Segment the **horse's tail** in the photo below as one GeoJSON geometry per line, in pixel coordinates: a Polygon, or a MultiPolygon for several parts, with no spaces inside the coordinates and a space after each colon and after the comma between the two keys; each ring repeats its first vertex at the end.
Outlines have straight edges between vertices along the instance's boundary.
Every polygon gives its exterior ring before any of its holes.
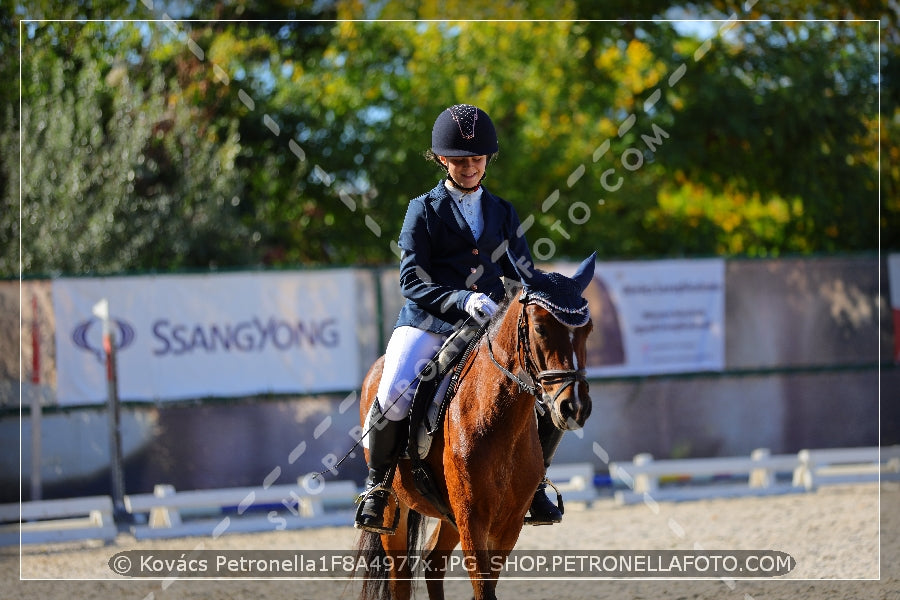
{"type": "MultiPolygon", "coordinates": [[[[363,530],[359,537],[356,550],[356,565],[361,563],[367,566],[363,571],[363,582],[360,594],[359,600],[390,600],[389,582],[386,573],[382,568],[386,554],[382,544],[380,534],[363,530]]],[[[354,575],[359,571],[355,570],[354,575]]]]}
{"type": "MultiPolygon", "coordinates": [[[[391,600],[389,585],[390,574],[386,567],[386,553],[381,541],[380,534],[364,531],[359,536],[356,549],[356,565],[363,564],[368,566],[363,571],[364,577],[359,600],[391,600]]],[[[407,556],[418,556],[424,531],[424,519],[421,514],[409,509],[407,519],[407,556]]]]}

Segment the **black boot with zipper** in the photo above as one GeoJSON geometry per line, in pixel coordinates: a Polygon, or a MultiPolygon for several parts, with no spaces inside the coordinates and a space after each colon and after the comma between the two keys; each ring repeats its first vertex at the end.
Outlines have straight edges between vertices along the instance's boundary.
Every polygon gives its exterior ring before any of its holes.
{"type": "Polygon", "coordinates": [[[385,513],[389,500],[395,495],[391,487],[395,465],[401,452],[408,433],[408,420],[392,421],[383,416],[377,397],[373,402],[366,425],[368,429],[369,472],[364,485],[364,489],[359,499],[360,505],[356,511],[355,528],[382,534],[393,534],[396,527],[385,522],[385,513]]]}
{"type": "MultiPolygon", "coordinates": [[[[538,486],[532,501],[525,523],[531,525],[550,525],[561,522],[563,514],[561,501],[559,507],[552,502],[546,494],[547,481],[546,476],[538,486]]],[[[544,461],[545,471],[549,466],[565,432],[557,428],[549,418],[538,418],[538,433],[544,461]]]]}

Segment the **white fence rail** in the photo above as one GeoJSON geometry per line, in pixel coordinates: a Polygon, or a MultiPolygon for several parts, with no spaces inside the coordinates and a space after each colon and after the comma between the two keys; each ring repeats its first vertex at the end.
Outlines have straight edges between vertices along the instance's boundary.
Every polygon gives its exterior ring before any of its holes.
{"type": "Polygon", "coordinates": [[[864,482],[877,480],[880,473],[884,476],[900,473],[900,446],[891,446],[886,448],[871,447],[836,449],[802,450],[798,455],[799,464],[794,473],[793,484],[812,491],[820,485],[864,482]]]}
{"type": "Polygon", "coordinates": [[[610,463],[610,478],[629,489],[615,491],[616,503],[627,504],[646,501],[675,501],[734,496],[767,495],[811,491],[819,485],[878,481],[879,475],[896,477],[900,470],[900,445],[882,448],[872,447],[813,450],[803,450],[797,454],[771,455],[767,449],[756,449],[749,457],[655,460],[648,454],[638,454],[631,463],[610,463]],[[711,483],[708,479],[717,477],[732,480],[746,476],[746,483],[711,483]],[[777,474],[791,474],[791,482],[779,483],[777,474]]]}
{"type": "Polygon", "coordinates": [[[581,502],[589,506],[599,497],[594,482],[595,469],[592,463],[585,462],[583,463],[575,463],[552,465],[548,468],[547,477],[557,488],[563,496],[565,502],[581,502]]]}
{"type": "Polygon", "coordinates": [[[109,542],[115,539],[118,532],[113,516],[113,503],[110,496],[92,496],[79,498],[44,500],[0,505],[0,545],[11,545],[26,544],[54,543],[86,539],[97,539],[109,542]]]}
{"type": "MultiPolygon", "coordinates": [[[[749,457],[655,460],[648,454],[637,455],[631,463],[609,463],[613,486],[626,487],[613,493],[618,504],[652,501],[676,501],[718,497],[810,492],[823,485],[877,481],[879,477],[900,480],[900,446],[814,450],[804,450],[797,454],[771,455],[767,449],[756,449],[749,457]],[[733,483],[735,479],[745,477],[746,483],[733,483]],[[725,477],[729,483],[714,482],[725,477]]],[[[125,495],[125,507],[135,521],[129,528],[136,540],[194,536],[218,536],[228,533],[242,533],[328,526],[344,526],[352,523],[358,487],[353,481],[315,481],[300,478],[296,485],[177,491],[171,485],[156,485],[153,493],[125,495]]],[[[51,543],[86,539],[115,540],[118,530],[113,518],[113,504],[109,495],[0,505],[0,545],[51,543]]],[[[594,483],[593,463],[552,464],[547,476],[562,491],[565,501],[591,504],[600,497],[594,483]]]]}
{"type": "Polygon", "coordinates": [[[358,493],[356,484],[351,481],[320,481],[311,485],[309,480],[299,479],[297,485],[283,485],[255,488],[233,488],[176,492],[171,485],[156,485],[153,493],[125,496],[125,508],[132,514],[147,514],[147,523],[131,526],[132,534],[138,539],[145,539],[190,536],[217,536],[227,533],[241,533],[342,525],[352,523],[354,511],[351,507],[358,493]]]}

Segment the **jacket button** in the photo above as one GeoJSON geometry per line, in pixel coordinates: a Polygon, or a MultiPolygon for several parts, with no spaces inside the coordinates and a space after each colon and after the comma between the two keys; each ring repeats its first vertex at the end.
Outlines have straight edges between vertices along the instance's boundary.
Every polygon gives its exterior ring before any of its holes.
{"type": "Polygon", "coordinates": [[[476,273],[478,269],[474,267],[473,267],[469,269],[472,274],[474,274],[476,273]]]}
{"type": "Polygon", "coordinates": [[[473,248],[472,250],[472,254],[474,255],[478,255],[479,254],[479,250],[477,248],[473,248]]]}
{"type": "Polygon", "coordinates": [[[474,291],[477,291],[478,288],[476,284],[473,284],[470,289],[474,291]]]}

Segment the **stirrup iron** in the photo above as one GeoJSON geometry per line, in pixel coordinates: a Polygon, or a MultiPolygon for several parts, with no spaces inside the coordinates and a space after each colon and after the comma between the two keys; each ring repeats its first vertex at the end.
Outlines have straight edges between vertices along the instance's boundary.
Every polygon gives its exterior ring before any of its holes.
{"type": "MultiPolygon", "coordinates": [[[[359,495],[356,500],[357,507],[355,517],[354,526],[355,528],[375,533],[387,535],[394,535],[399,524],[400,514],[400,505],[399,498],[393,488],[382,484],[379,484],[359,495]],[[384,526],[362,525],[359,522],[362,516],[362,511],[366,500],[375,493],[385,493],[390,494],[386,497],[393,500],[394,506],[394,518],[391,527],[384,526]]],[[[385,511],[389,508],[386,504],[385,511]]],[[[384,514],[381,516],[383,521],[384,514]]]]}
{"type": "MultiPolygon", "coordinates": [[[[540,485],[551,486],[556,493],[557,499],[557,503],[556,505],[561,515],[564,515],[565,509],[562,494],[558,487],[548,478],[545,476],[540,485]]],[[[536,522],[532,516],[526,516],[524,520],[524,525],[547,525],[553,523],[542,522],[536,522]]]]}

